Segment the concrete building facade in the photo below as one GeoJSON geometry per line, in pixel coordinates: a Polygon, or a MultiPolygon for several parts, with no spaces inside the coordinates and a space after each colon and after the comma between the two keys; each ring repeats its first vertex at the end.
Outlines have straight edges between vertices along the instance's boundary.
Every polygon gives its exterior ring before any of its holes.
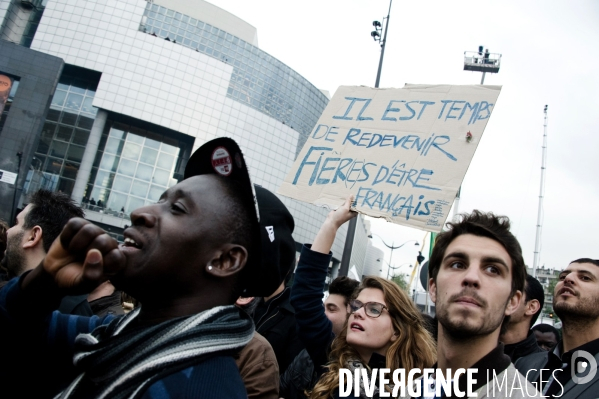
{"type": "MultiPolygon", "coordinates": [[[[187,161],[192,152],[207,140],[222,136],[233,137],[244,151],[254,182],[276,192],[327,103],[327,96],[298,73],[259,48],[256,29],[233,15],[204,1],[86,0],[42,0],[36,1],[0,0],[0,36],[13,65],[0,56],[0,72],[14,77],[19,86],[0,137],[3,164],[0,168],[17,173],[16,152],[24,153],[16,185],[0,182],[0,199],[4,205],[14,195],[18,207],[26,203],[28,194],[40,188],[66,192],[86,208],[86,216],[119,239],[133,209],[156,201],[161,193],[181,179],[187,161]],[[16,60],[25,56],[30,57],[26,64],[44,69],[34,74],[40,87],[34,94],[29,93],[32,79],[16,60]],[[36,100],[35,117],[29,122],[17,109],[23,101],[30,108],[36,100]],[[25,132],[12,127],[26,123],[25,132]]],[[[328,210],[282,197],[297,221],[294,237],[298,244],[312,241],[328,210]]],[[[364,265],[367,241],[364,225],[359,223],[352,260],[361,275],[364,265]]],[[[333,246],[335,266],[341,255],[347,229],[343,226],[333,246]]],[[[0,217],[7,219],[6,206],[0,217]]]]}

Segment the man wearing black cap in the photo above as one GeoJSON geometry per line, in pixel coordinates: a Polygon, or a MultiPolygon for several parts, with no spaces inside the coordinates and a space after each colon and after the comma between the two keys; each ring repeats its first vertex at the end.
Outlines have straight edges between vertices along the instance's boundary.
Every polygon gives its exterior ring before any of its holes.
{"type": "MultiPolygon", "coordinates": [[[[257,187],[257,203],[241,151],[233,140],[220,138],[201,146],[189,160],[183,181],[166,191],[157,203],[137,209],[131,215],[132,226],[124,231],[125,243],[120,245],[98,227],[82,219],[74,219],[70,221],[38,267],[7,285],[0,296],[0,304],[17,326],[46,328],[45,340],[54,346],[74,352],[73,362],[79,375],[61,393],[60,398],[108,397],[113,398],[169,398],[174,397],[243,398],[247,396],[233,357],[251,338],[254,330],[252,319],[233,305],[238,296],[265,296],[275,290],[280,281],[269,273],[282,262],[293,262],[295,251],[291,252],[280,242],[293,231],[293,221],[285,217],[289,212],[280,202],[259,217],[261,197],[273,199],[274,194],[257,187]],[[56,312],[43,318],[65,294],[89,290],[108,277],[118,289],[126,291],[141,302],[142,306],[123,317],[85,318],[62,315],[56,312]]],[[[39,377],[54,382],[64,377],[66,370],[48,370],[48,376],[39,377]]]]}

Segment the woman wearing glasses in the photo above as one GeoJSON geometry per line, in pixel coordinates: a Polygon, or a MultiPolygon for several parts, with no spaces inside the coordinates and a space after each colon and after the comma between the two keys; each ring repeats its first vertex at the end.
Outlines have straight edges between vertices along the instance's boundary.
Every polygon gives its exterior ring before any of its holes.
{"type": "MultiPolygon", "coordinates": [[[[312,246],[305,245],[302,250],[291,294],[291,303],[295,310],[300,336],[320,375],[318,382],[309,394],[310,399],[339,398],[339,369],[343,368],[352,370],[377,368],[406,369],[431,367],[436,359],[435,341],[426,330],[421,315],[408,296],[395,284],[379,277],[366,277],[358,288],[350,305],[350,313],[345,327],[336,338],[332,333],[331,323],[325,315],[322,300],[322,294],[329,264],[332,255],[330,251],[337,231],[341,225],[357,215],[349,209],[354,198],[348,198],[342,207],[329,213],[312,246]]],[[[367,397],[361,386],[360,397],[367,397]]],[[[377,390],[374,397],[379,397],[377,390]]],[[[354,397],[353,391],[349,396],[354,397]]]]}

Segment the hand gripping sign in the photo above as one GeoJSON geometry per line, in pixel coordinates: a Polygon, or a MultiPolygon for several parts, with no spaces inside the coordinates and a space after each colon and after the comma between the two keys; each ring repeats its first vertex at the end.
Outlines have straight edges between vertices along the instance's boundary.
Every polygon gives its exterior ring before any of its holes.
{"type": "Polygon", "coordinates": [[[356,197],[355,210],[370,216],[382,217],[391,222],[437,232],[441,230],[497,100],[501,86],[406,85],[403,89],[379,89],[343,86],[339,88],[323,113],[278,192],[283,195],[314,204],[336,207],[351,193],[356,197]]]}

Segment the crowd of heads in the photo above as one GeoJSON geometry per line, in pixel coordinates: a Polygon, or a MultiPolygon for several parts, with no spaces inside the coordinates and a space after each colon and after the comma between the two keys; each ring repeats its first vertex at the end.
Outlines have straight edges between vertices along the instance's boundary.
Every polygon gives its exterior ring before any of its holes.
{"type": "MultiPolygon", "coordinates": [[[[111,271],[110,280],[142,303],[146,314],[158,314],[167,319],[236,303],[251,315],[261,299],[270,296],[290,276],[295,264],[296,249],[292,234],[294,227],[293,218],[282,202],[268,190],[252,185],[237,146],[225,140],[200,148],[189,161],[184,180],[164,193],[156,204],[147,205],[131,212],[131,226],[125,230],[125,241],[118,256],[106,249],[104,266],[111,271]],[[171,308],[165,314],[165,303],[171,308]]],[[[543,324],[536,325],[545,301],[543,287],[538,280],[527,274],[520,244],[511,232],[509,218],[475,210],[448,224],[448,229],[438,234],[431,254],[428,271],[430,296],[436,307],[436,320],[422,314],[407,293],[395,283],[379,277],[367,276],[360,283],[345,276],[332,280],[323,307],[334,334],[326,370],[310,392],[310,398],[328,398],[339,386],[339,370],[356,361],[364,363],[379,354],[386,368],[422,369],[431,367],[445,355],[437,352],[438,345],[465,345],[471,342],[498,342],[510,325],[523,324],[534,333],[541,349],[550,350],[560,341],[560,334],[554,327],[543,324]]],[[[40,263],[38,258],[27,259],[33,248],[45,255],[70,219],[84,216],[83,211],[65,194],[40,190],[31,197],[11,228],[0,222],[0,252],[5,255],[1,262],[9,277],[17,276],[40,263]]],[[[553,301],[554,311],[569,328],[584,328],[588,319],[599,319],[599,285],[584,285],[588,281],[597,282],[599,260],[582,258],[573,261],[560,274],[553,301]]],[[[97,229],[82,221],[70,224],[66,230],[86,229],[96,234],[97,229]]],[[[84,266],[88,246],[77,255],[84,266]]],[[[114,244],[96,244],[101,250],[114,244]]]]}

